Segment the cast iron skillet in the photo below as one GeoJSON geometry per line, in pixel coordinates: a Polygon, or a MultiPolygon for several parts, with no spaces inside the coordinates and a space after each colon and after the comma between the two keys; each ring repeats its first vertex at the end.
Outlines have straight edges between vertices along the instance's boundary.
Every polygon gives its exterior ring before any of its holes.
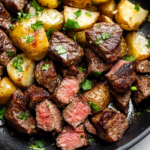
{"type": "MultiPolygon", "coordinates": [[[[150,133],[150,113],[146,112],[146,108],[150,110],[150,100],[148,99],[147,99],[138,106],[138,107],[132,104],[132,101],[130,101],[129,113],[128,118],[130,123],[130,127],[129,128],[121,139],[117,142],[112,144],[106,143],[101,140],[94,137],[95,141],[91,143],[89,147],[85,148],[85,150],[101,150],[99,149],[106,150],[125,150],[132,146],[143,138],[149,133],[150,133]],[[140,111],[141,115],[137,117],[136,112],[140,111]]],[[[36,140],[41,139],[40,137],[27,137],[17,132],[13,129],[11,128],[5,123],[4,125],[0,126],[0,150],[29,150],[28,146],[35,143],[36,140]]],[[[46,150],[55,150],[57,149],[54,142],[54,137],[50,136],[49,136],[44,138],[44,139],[46,143],[46,150]]],[[[141,26],[141,27],[139,31],[137,32],[139,32],[148,38],[150,38],[150,23],[146,22],[141,26]]],[[[142,7],[149,10],[150,12],[150,1],[148,0],[134,0],[136,1],[130,0],[133,2],[139,2],[142,7]]]]}

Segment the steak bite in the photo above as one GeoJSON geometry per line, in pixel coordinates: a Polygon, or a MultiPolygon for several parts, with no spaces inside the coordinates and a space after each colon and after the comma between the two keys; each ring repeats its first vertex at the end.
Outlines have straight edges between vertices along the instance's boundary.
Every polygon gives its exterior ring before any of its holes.
{"type": "Polygon", "coordinates": [[[92,118],[92,121],[97,130],[98,134],[98,136],[102,139],[107,142],[111,142],[110,143],[118,141],[123,135],[127,129],[129,125],[129,123],[124,114],[121,113],[111,109],[108,108],[104,110],[99,114],[97,115],[92,118]]]}
{"type": "Polygon", "coordinates": [[[119,58],[121,54],[121,43],[123,31],[121,27],[117,24],[113,23],[109,23],[101,22],[103,23],[98,23],[93,26],[94,27],[90,29],[85,31],[87,42],[88,46],[92,49],[104,60],[108,63],[111,63],[119,59],[119,58]]]}
{"type": "Polygon", "coordinates": [[[139,73],[150,73],[150,61],[146,60],[142,60],[144,61],[137,61],[136,64],[136,72],[139,73]]]}
{"type": "Polygon", "coordinates": [[[133,98],[133,99],[137,105],[143,100],[150,96],[150,79],[146,77],[143,75],[137,75],[136,77],[135,84],[136,82],[136,86],[138,90],[136,91],[134,91],[133,98]]]}
{"type": "Polygon", "coordinates": [[[0,30],[1,28],[4,32],[9,33],[11,21],[10,15],[4,7],[2,3],[0,1],[0,30]]]}
{"type": "Polygon", "coordinates": [[[131,94],[131,91],[129,90],[123,93],[121,93],[115,92],[113,89],[112,94],[114,95],[115,99],[114,100],[114,104],[119,108],[126,114],[128,113],[128,107],[131,94]]]}
{"type": "Polygon", "coordinates": [[[63,111],[63,115],[64,119],[67,123],[71,125],[75,128],[79,125],[84,122],[87,117],[87,116],[91,114],[91,110],[90,106],[87,102],[82,96],[79,96],[75,98],[63,111]]]}
{"type": "Polygon", "coordinates": [[[36,110],[35,108],[36,114],[36,119],[38,128],[43,129],[41,130],[52,132],[52,131],[58,133],[62,131],[62,127],[61,114],[60,110],[57,107],[57,106],[50,101],[48,100],[44,100],[44,101],[36,105],[36,110]]]}
{"type": "Polygon", "coordinates": [[[113,67],[110,72],[109,72],[105,75],[108,81],[116,91],[117,92],[124,92],[128,90],[132,85],[135,80],[136,76],[135,69],[135,62],[126,61],[122,60],[121,60],[117,62],[113,67]]]}
{"type": "Polygon", "coordinates": [[[7,36],[1,29],[0,31],[0,65],[4,66],[5,67],[6,67],[8,63],[16,54],[16,49],[13,45],[12,43],[7,36]],[[13,56],[11,58],[6,52],[10,51],[14,52],[13,56]]]}
{"type": "Polygon", "coordinates": [[[59,108],[62,107],[63,107],[71,102],[72,100],[76,95],[79,89],[78,80],[74,77],[68,76],[64,78],[59,85],[55,91],[55,93],[53,94],[51,99],[56,103],[59,108]]]}
{"type": "Polygon", "coordinates": [[[46,99],[50,99],[50,94],[45,90],[44,89],[34,85],[30,85],[32,86],[28,87],[24,93],[27,99],[28,107],[30,109],[34,109],[36,104],[40,102],[45,100],[46,99]]]}
{"type": "Polygon", "coordinates": [[[64,67],[68,67],[72,65],[78,65],[81,61],[84,55],[84,51],[83,50],[79,44],[73,40],[67,37],[67,36],[60,32],[53,32],[51,38],[51,40],[49,42],[49,57],[53,60],[61,63],[64,67]]]}
{"type": "Polygon", "coordinates": [[[58,147],[62,150],[75,150],[82,147],[90,145],[89,144],[88,139],[86,138],[88,138],[83,125],[81,125],[75,129],[73,128],[71,127],[73,126],[67,125],[69,126],[65,126],[63,129],[62,133],[58,135],[58,137],[56,139],[56,143],[57,147],[58,147]]]}
{"type": "Polygon", "coordinates": [[[55,89],[57,85],[57,75],[56,70],[54,64],[52,60],[46,61],[43,60],[39,62],[36,67],[35,72],[35,76],[38,83],[42,86],[48,89],[50,91],[48,92],[53,92],[55,89]]]}
{"type": "Polygon", "coordinates": [[[83,81],[86,77],[87,76],[86,71],[79,71],[79,72],[76,77],[78,81],[79,85],[82,81],[83,83],[83,81]]]}
{"type": "Polygon", "coordinates": [[[86,58],[88,65],[87,74],[89,75],[93,75],[94,73],[94,71],[102,72],[101,73],[106,71],[110,69],[112,66],[112,64],[109,64],[102,61],[101,58],[98,57],[92,50],[88,48],[87,50],[86,48],[86,58]]]}
{"type": "Polygon", "coordinates": [[[10,100],[7,106],[7,108],[5,112],[5,119],[7,120],[8,124],[14,128],[19,132],[25,134],[34,134],[36,132],[36,128],[35,121],[34,119],[26,108],[26,98],[24,94],[19,90],[16,90],[11,96],[10,100]],[[22,114],[23,114],[26,113],[26,115],[22,118],[19,117],[22,116],[22,114]]]}

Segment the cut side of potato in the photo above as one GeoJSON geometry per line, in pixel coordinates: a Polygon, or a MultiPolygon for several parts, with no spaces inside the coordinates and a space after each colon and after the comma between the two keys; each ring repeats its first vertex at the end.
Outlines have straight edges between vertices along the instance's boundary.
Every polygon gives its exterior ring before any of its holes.
{"type": "Polygon", "coordinates": [[[17,86],[8,78],[7,77],[3,78],[0,82],[0,105],[6,105],[8,102],[10,98],[10,97],[15,90],[17,90],[17,86]]]}
{"type": "Polygon", "coordinates": [[[148,45],[148,39],[147,39],[142,35],[136,32],[131,32],[127,34],[126,39],[127,44],[128,48],[128,51],[127,56],[133,55],[135,58],[135,60],[143,60],[148,58],[149,56],[150,58],[150,48],[147,48],[146,45],[148,45]]]}
{"type": "Polygon", "coordinates": [[[148,10],[145,10],[139,6],[139,10],[140,9],[138,12],[135,8],[135,5],[130,2],[131,1],[126,0],[122,0],[118,5],[116,9],[117,11],[116,15],[115,13],[115,18],[118,24],[124,29],[130,31],[138,29],[141,24],[143,23],[147,16],[149,12],[148,10]]]}
{"type": "Polygon", "coordinates": [[[77,19],[76,16],[74,13],[75,12],[79,10],[80,9],[75,8],[71,8],[71,7],[64,6],[64,19],[66,24],[68,18],[72,20],[76,20],[81,28],[79,29],[74,29],[77,31],[86,30],[84,29],[90,28],[92,27],[95,22],[96,24],[97,19],[98,20],[100,13],[98,12],[91,12],[91,16],[90,16],[86,14],[88,11],[89,10],[83,10],[82,8],[81,13],[81,17],[80,15],[77,19]]]}
{"type": "Polygon", "coordinates": [[[126,41],[122,36],[121,47],[121,53],[120,58],[123,58],[127,53],[127,45],[126,41]]]}
{"type": "Polygon", "coordinates": [[[112,19],[113,19],[113,12],[116,8],[116,4],[114,0],[111,0],[105,3],[103,3],[99,5],[99,9],[98,9],[101,15],[103,15],[107,16],[112,19]]]}
{"type": "Polygon", "coordinates": [[[95,5],[102,3],[104,3],[110,0],[93,0],[93,4],[97,4],[95,5]]]}
{"type": "Polygon", "coordinates": [[[112,19],[104,15],[102,15],[99,17],[99,21],[102,22],[110,23],[114,23],[112,19]]]}
{"type": "Polygon", "coordinates": [[[39,3],[40,4],[43,6],[45,6],[49,8],[57,8],[59,4],[59,1],[57,0],[37,0],[39,3]]]}
{"type": "Polygon", "coordinates": [[[35,61],[26,56],[24,53],[22,53],[15,57],[8,63],[7,67],[7,71],[9,76],[16,85],[21,88],[24,89],[33,84],[33,83],[35,79],[34,73],[35,65],[35,61]],[[21,62],[22,70],[21,72],[17,72],[17,69],[13,66],[13,62],[16,58],[17,57],[18,57],[22,58],[23,62],[22,64],[21,62]]]}

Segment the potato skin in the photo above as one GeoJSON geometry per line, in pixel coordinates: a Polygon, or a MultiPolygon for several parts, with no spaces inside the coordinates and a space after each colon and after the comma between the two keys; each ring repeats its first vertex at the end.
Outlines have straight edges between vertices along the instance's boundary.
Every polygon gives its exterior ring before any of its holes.
{"type": "MultiPolygon", "coordinates": [[[[105,83],[101,82],[101,83],[96,84],[96,86],[90,90],[84,93],[83,95],[85,99],[89,102],[92,102],[98,105],[100,110],[101,111],[107,107],[110,102],[110,94],[109,90],[110,92],[109,88],[105,83]]],[[[98,112],[93,112],[96,113],[98,112]]]]}
{"type": "Polygon", "coordinates": [[[8,78],[7,77],[3,78],[0,82],[0,105],[6,105],[8,102],[10,98],[10,97],[15,90],[17,90],[17,86],[8,78]]]}
{"type": "Polygon", "coordinates": [[[105,3],[100,4],[99,7],[98,11],[99,11],[101,15],[103,15],[107,16],[112,19],[113,19],[113,11],[115,10],[116,6],[116,4],[114,0],[111,0],[105,3]]]}
{"type": "Polygon", "coordinates": [[[59,4],[59,1],[57,0],[36,0],[43,6],[45,6],[49,8],[57,8],[59,4]]]}
{"type": "Polygon", "coordinates": [[[20,57],[21,57],[24,63],[21,64],[22,68],[23,68],[23,72],[19,72],[19,73],[17,72],[14,66],[12,66],[13,62],[13,61],[15,58],[15,57],[8,63],[7,67],[7,71],[9,76],[15,84],[19,87],[23,89],[25,89],[29,86],[32,85],[35,79],[34,72],[35,65],[35,61],[26,56],[23,52],[22,54],[17,55],[20,57]]]}
{"type": "Polygon", "coordinates": [[[130,2],[131,1],[126,0],[122,0],[117,6],[116,11],[117,9],[117,13],[115,14],[115,18],[118,24],[124,29],[128,31],[130,31],[138,29],[141,24],[143,23],[147,16],[149,12],[148,10],[144,10],[144,9],[140,7],[140,9],[137,13],[137,11],[135,8],[134,10],[135,6],[135,5],[130,2]]]}
{"type": "Polygon", "coordinates": [[[89,8],[91,5],[91,0],[63,0],[61,1],[65,4],[64,5],[68,6],[82,9],[85,8],[89,8]]]}
{"type": "Polygon", "coordinates": [[[104,3],[109,1],[111,0],[93,0],[93,4],[98,5],[96,4],[104,3]]]}
{"type": "Polygon", "coordinates": [[[126,39],[128,49],[127,56],[133,55],[135,59],[136,60],[140,61],[148,58],[149,56],[150,58],[150,48],[146,48],[148,47],[144,46],[148,44],[148,39],[147,39],[142,35],[137,32],[131,32],[127,34],[126,39]]]}
{"type": "Polygon", "coordinates": [[[127,53],[127,49],[128,51],[127,46],[127,44],[125,39],[122,37],[121,46],[121,53],[120,58],[123,58],[127,53]]]}

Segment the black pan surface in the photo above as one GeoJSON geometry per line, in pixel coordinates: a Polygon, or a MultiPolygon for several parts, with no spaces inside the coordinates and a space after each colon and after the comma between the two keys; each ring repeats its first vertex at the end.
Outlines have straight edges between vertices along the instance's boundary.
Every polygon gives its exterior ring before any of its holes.
{"type": "MultiPolygon", "coordinates": [[[[130,121],[130,126],[129,128],[122,138],[117,142],[112,144],[106,143],[100,140],[95,138],[95,141],[91,143],[89,147],[84,149],[87,150],[101,150],[99,149],[106,150],[125,150],[132,146],[143,138],[149,133],[150,133],[150,114],[145,110],[149,109],[150,111],[150,99],[147,99],[138,106],[132,105],[132,101],[130,101],[130,105],[129,109],[130,109],[128,117],[129,123],[130,121]],[[140,116],[135,115],[138,111],[142,113],[141,114],[140,116]]],[[[0,126],[0,150],[29,150],[28,146],[35,143],[36,140],[41,139],[40,137],[27,137],[17,132],[13,129],[11,128],[5,123],[5,124],[0,126]]],[[[55,150],[57,149],[54,142],[54,137],[50,136],[49,136],[45,138],[44,139],[46,143],[46,150],[55,150]]],[[[145,36],[145,37],[150,38],[150,23],[146,22],[141,26],[141,27],[139,31],[137,32],[139,32],[145,36]]],[[[131,2],[139,2],[142,7],[149,10],[150,12],[150,1],[148,0],[136,0],[131,2]]]]}

